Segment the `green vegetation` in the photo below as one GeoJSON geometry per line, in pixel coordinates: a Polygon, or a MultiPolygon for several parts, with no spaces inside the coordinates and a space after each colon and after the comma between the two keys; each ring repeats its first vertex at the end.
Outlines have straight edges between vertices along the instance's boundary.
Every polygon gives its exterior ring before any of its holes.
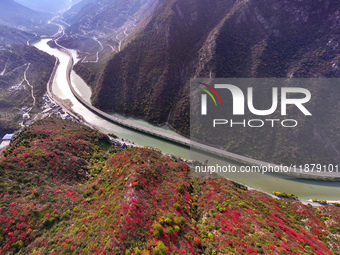
{"type": "MultiPolygon", "coordinates": [[[[132,40],[108,62],[100,76],[93,91],[93,105],[102,109],[141,117],[153,123],[161,124],[166,122],[182,134],[202,139],[209,144],[216,144],[229,151],[280,164],[302,164],[314,162],[325,164],[338,162],[336,148],[340,147],[338,113],[340,109],[337,103],[340,95],[336,86],[309,85],[308,89],[312,92],[312,101],[307,108],[313,115],[313,119],[303,118],[296,111],[289,114],[290,118],[297,119],[299,123],[295,131],[267,127],[250,131],[246,129],[225,129],[225,136],[211,135],[205,137],[190,130],[190,113],[189,80],[193,77],[267,78],[306,77],[339,77],[339,52],[336,41],[339,33],[337,22],[338,4],[333,0],[326,5],[321,1],[300,2],[291,0],[283,2],[275,0],[245,1],[213,0],[208,2],[191,0],[187,1],[172,0],[163,2],[145,25],[136,32],[132,40]],[[326,146],[325,139],[330,141],[331,146],[326,146]],[[324,98],[329,98],[326,105],[324,98]]],[[[256,100],[271,104],[270,97],[266,96],[266,86],[262,87],[256,100]]],[[[204,128],[199,123],[191,123],[198,133],[204,128]]],[[[225,113],[226,120],[234,117],[230,113],[225,113]]],[[[246,113],[246,120],[255,117],[246,113]]],[[[280,116],[271,116],[277,120],[280,116]]]]}
{"type": "Polygon", "coordinates": [[[0,136],[7,132],[13,131],[18,128],[19,123],[23,121],[22,115],[20,113],[23,107],[32,107],[33,103],[33,99],[31,95],[31,88],[24,79],[24,73],[27,68],[27,64],[31,63],[26,73],[27,79],[34,89],[34,95],[36,99],[36,104],[30,112],[31,115],[41,111],[40,107],[42,106],[43,102],[42,96],[46,91],[46,87],[55,63],[54,57],[42,52],[31,46],[21,45],[23,46],[16,45],[5,47],[0,52],[0,70],[5,70],[4,75],[0,77],[0,136]]]}
{"type": "Polygon", "coordinates": [[[272,194],[277,195],[275,196],[286,198],[297,199],[299,198],[295,195],[291,193],[289,194],[284,193],[286,192],[281,192],[273,191],[272,194]]]}
{"type": "Polygon", "coordinates": [[[340,254],[339,240],[340,230],[340,209],[334,206],[317,207],[305,206],[297,201],[283,199],[277,200],[261,192],[244,190],[225,179],[189,179],[189,168],[186,164],[163,156],[148,149],[134,148],[123,151],[113,148],[107,136],[89,128],[72,122],[51,118],[47,118],[32,125],[17,136],[0,160],[0,254],[7,254],[137,254],[237,254],[254,253],[277,254],[291,253],[298,254],[340,254]]]}

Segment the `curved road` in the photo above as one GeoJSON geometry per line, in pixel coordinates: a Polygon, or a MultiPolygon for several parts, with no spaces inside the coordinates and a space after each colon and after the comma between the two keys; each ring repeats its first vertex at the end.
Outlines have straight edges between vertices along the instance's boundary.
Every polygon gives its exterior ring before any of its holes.
{"type": "Polygon", "coordinates": [[[28,112],[28,113],[32,110],[36,103],[36,99],[34,95],[34,88],[27,79],[27,72],[30,66],[30,62],[29,64],[28,62],[27,67],[24,73],[24,80],[25,80],[27,85],[31,88],[31,94],[33,101],[33,102],[32,106],[28,112]]]}
{"type": "MultiPolygon", "coordinates": [[[[70,80],[70,76],[73,66],[73,59],[72,55],[68,50],[68,49],[58,44],[58,39],[54,40],[59,49],[69,55],[70,57],[69,63],[67,69],[67,79],[70,89],[74,95],[78,100],[80,102],[91,111],[105,119],[113,122],[128,128],[154,136],[195,149],[214,155],[232,160],[242,164],[249,165],[273,167],[282,167],[275,164],[262,161],[243,156],[229,152],[207,145],[203,144],[184,138],[179,137],[155,130],[117,118],[104,112],[85,101],[76,91],[73,87],[70,80]]],[[[309,178],[307,179],[328,180],[340,181],[340,172],[320,172],[294,171],[294,169],[290,169],[285,172],[278,172],[286,175],[290,175],[296,177],[309,178]]]]}

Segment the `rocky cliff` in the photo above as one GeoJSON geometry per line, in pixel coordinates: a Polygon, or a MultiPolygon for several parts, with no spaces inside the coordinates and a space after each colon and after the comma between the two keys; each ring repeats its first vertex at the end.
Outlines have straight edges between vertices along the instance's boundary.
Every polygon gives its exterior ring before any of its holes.
{"type": "MultiPolygon", "coordinates": [[[[180,1],[173,0],[164,2],[153,14],[152,18],[130,43],[110,60],[101,75],[94,90],[93,104],[101,109],[139,116],[151,122],[159,124],[167,122],[174,128],[184,134],[189,135],[189,79],[196,77],[282,77],[339,77],[339,71],[339,4],[335,1],[277,1],[273,0],[251,1],[225,1],[221,0],[180,1]]],[[[258,142],[254,136],[250,143],[249,139],[242,147],[234,141],[232,147],[229,140],[226,145],[227,150],[243,153],[243,148],[248,148],[258,142]]],[[[265,152],[247,151],[250,155],[265,159],[280,160],[281,155],[268,155],[270,139],[265,152]]],[[[329,157],[327,148],[323,153],[327,160],[337,158],[336,153],[339,143],[332,143],[334,155],[329,157]]],[[[332,112],[329,116],[331,130],[337,125],[337,118],[332,112]]],[[[321,98],[328,92],[319,90],[314,96],[321,98]]],[[[230,133],[237,141],[242,135],[230,133]]],[[[325,143],[318,141],[315,146],[325,147],[325,143]]],[[[293,146],[301,147],[299,137],[293,146]]],[[[307,152],[312,159],[314,152],[307,152]]],[[[283,148],[287,148],[288,144],[282,143],[283,148]]],[[[307,139],[313,139],[311,132],[307,139]]],[[[319,108],[310,110],[321,112],[319,108]]]]}

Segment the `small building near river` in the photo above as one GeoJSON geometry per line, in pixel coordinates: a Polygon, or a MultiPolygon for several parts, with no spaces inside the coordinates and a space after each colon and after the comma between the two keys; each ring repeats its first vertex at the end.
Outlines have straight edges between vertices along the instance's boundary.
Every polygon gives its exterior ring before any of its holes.
{"type": "Polygon", "coordinates": [[[15,134],[6,134],[2,139],[2,141],[11,141],[13,139],[14,135],[15,134]]]}

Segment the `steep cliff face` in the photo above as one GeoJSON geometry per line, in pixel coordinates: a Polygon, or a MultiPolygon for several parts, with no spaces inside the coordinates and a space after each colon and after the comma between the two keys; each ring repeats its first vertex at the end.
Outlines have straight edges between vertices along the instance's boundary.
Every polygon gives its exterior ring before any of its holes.
{"type": "MultiPolygon", "coordinates": [[[[230,16],[225,18],[216,34],[211,35],[212,42],[207,42],[200,55],[201,67],[196,70],[196,77],[209,77],[210,72],[213,77],[256,77],[305,78],[310,77],[338,78],[340,74],[339,69],[339,46],[340,39],[338,31],[340,17],[339,12],[339,4],[333,1],[318,2],[266,1],[250,1],[239,5],[230,16]],[[213,48],[213,54],[209,50],[209,46],[213,48]]],[[[292,130],[265,128],[259,130],[239,129],[224,129],[225,134],[223,142],[221,136],[212,135],[205,141],[214,144],[223,144],[225,149],[239,154],[248,155],[261,159],[285,164],[298,163],[303,164],[312,162],[335,163],[340,163],[340,139],[337,130],[339,123],[339,107],[337,101],[339,94],[336,86],[311,85],[307,87],[312,93],[312,102],[307,106],[314,116],[310,119],[299,117],[298,113],[293,113],[292,117],[299,120],[299,126],[292,130]]],[[[257,100],[264,101],[268,100],[263,94],[257,96],[257,100]]],[[[225,118],[232,119],[233,115],[229,114],[225,118]]],[[[246,116],[251,119],[250,115],[246,116]]]]}
{"type": "Polygon", "coordinates": [[[339,60],[335,57],[339,54],[338,44],[340,39],[338,31],[340,15],[340,5],[335,1],[287,1],[263,0],[261,1],[250,1],[245,3],[226,20],[220,30],[219,36],[216,41],[215,55],[216,55],[215,75],[219,77],[336,77],[340,72],[332,66],[339,60]]]}
{"type": "MultiPolygon", "coordinates": [[[[119,53],[110,60],[102,74],[94,93],[93,101],[96,106],[103,109],[120,111],[129,114],[141,116],[154,123],[163,123],[167,121],[170,112],[181,108],[183,106],[174,107],[182,99],[183,95],[188,96],[188,93],[183,91],[184,86],[188,81],[191,74],[195,71],[195,67],[191,65],[192,60],[197,58],[197,52],[202,46],[210,32],[229,11],[234,6],[235,1],[172,1],[165,2],[154,12],[153,16],[143,30],[119,53]]],[[[182,113],[187,122],[189,116],[188,111],[183,109],[182,113]]]]}
{"type": "Polygon", "coordinates": [[[188,91],[186,87],[190,78],[195,76],[206,77],[304,77],[334,77],[339,74],[337,57],[339,37],[337,31],[339,20],[339,6],[333,1],[320,2],[292,1],[202,1],[167,1],[154,13],[153,17],[137,37],[108,63],[96,88],[93,99],[94,104],[102,109],[113,110],[141,116],[154,123],[162,123],[168,120],[174,127],[188,134],[188,124],[185,129],[178,120],[188,119],[188,91]]]}
{"type": "MultiPolygon", "coordinates": [[[[340,9],[337,1],[295,1],[291,0],[279,1],[275,0],[247,1],[205,0],[184,2],[174,0],[164,2],[155,12],[147,24],[129,44],[109,61],[95,87],[93,97],[93,104],[102,109],[140,116],[154,123],[168,123],[183,134],[189,134],[189,78],[199,77],[339,77],[339,47],[340,39],[338,31],[340,19],[340,9]]],[[[227,148],[233,151],[242,152],[241,148],[227,144],[227,148]]],[[[318,90],[315,96],[322,97],[326,90],[318,90]]],[[[336,125],[336,120],[332,116],[330,126],[336,125]]],[[[255,152],[247,152],[251,155],[266,157],[255,152]]],[[[310,109],[315,112],[320,109],[310,109]]]]}

